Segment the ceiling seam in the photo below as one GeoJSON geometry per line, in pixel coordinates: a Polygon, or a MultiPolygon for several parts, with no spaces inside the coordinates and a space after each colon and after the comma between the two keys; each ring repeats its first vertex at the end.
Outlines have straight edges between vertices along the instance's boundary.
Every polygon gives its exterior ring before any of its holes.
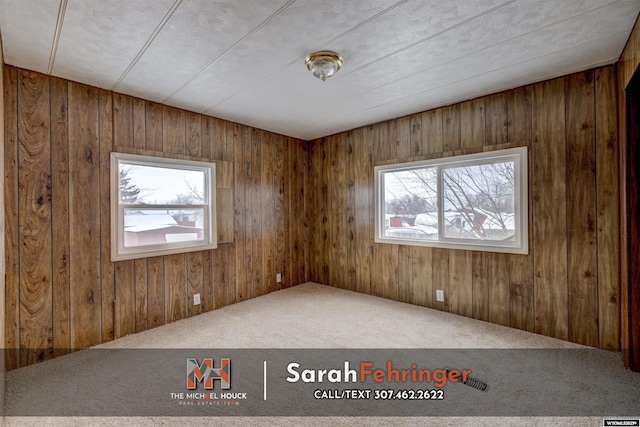
{"type": "Polygon", "coordinates": [[[118,80],[114,85],[111,90],[115,91],[116,89],[122,82],[137,63],[146,52],[155,39],[166,24],[170,19],[181,4],[183,0],[176,0],[172,6],[159,24],[141,49],[136,56],[125,70],[121,76],[118,80]]]}
{"type": "MultiPolygon", "coordinates": [[[[508,67],[502,67],[475,75],[471,78],[466,78],[446,83],[442,85],[410,94],[397,99],[389,103],[379,104],[347,115],[350,116],[365,111],[373,110],[382,106],[401,101],[430,92],[448,87],[448,86],[457,85],[462,82],[490,74],[498,70],[521,65],[531,61],[572,50],[577,46],[587,45],[596,42],[601,39],[595,39],[577,45],[563,48],[554,52],[543,54],[510,64],[508,67]]],[[[534,84],[548,80],[565,76],[561,70],[560,74],[556,72],[545,74],[533,83],[523,83],[521,82],[514,84],[502,86],[490,93],[497,93],[517,87],[534,84]]],[[[571,72],[575,73],[615,63],[615,59],[602,60],[604,61],[591,62],[580,71],[571,72]]],[[[452,105],[486,95],[477,95],[450,103],[446,105],[452,105]]],[[[628,34],[628,31],[621,31],[610,35],[606,38],[614,38],[623,35],[628,34]]],[[[427,110],[441,107],[432,107],[427,110]]]]}
{"type": "Polygon", "coordinates": [[[468,18],[452,26],[437,32],[422,39],[405,46],[404,47],[372,61],[357,68],[350,70],[346,73],[342,73],[339,77],[342,77],[358,70],[385,59],[404,51],[419,45],[429,40],[468,24],[470,22],[492,13],[499,9],[514,3],[517,0],[509,0],[499,5],[468,18]]]}
{"type": "MultiPolygon", "coordinates": [[[[411,48],[462,26],[476,19],[494,12],[499,9],[515,2],[517,0],[508,0],[490,9],[485,10],[481,13],[475,15],[447,28],[430,35],[422,39],[395,51],[387,54],[357,68],[342,74],[336,78],[343,77],[363,68],[397,54],[403,51],[411,48]]],[[[399,2],[369,19],[363,22],[325,43],[325,45],[330,43],[350,33],[356,29],[378,18],[388,11],[389,11],[405,2],[399,2]]],[[[242,90],[233,95],[228,97],[209,108],[203,111],[204,114],[210,114],[216,107],[245,90],[242,90]]]]}
{"type": "MultiPolygon", "coordinates": [[[[344,32],[322,44],[327,45],[349,34],[359,28],[387,13],[407,2],[409,0],[402,0],[381,11],[344,32]]],[[[296,61],[300,60],[298,58],[296,61]]]]}
{"type": "MultiPolygon", "coordinates": [[[[344,32],[328,41],[321,44],[321,46],[326,46],[339,39],[345,36],[359,28],[376,19],[408,1],[409,0],[401,0],[361,22],[344,32]]],[[[208,114],[219,105],[239,94],[244,92],[259,83],[265,80],[275,73],[272,73],[253,83],[218,102],[216,104],[201,111],[202,114],[208,114]]],[[[289,63],[289,65],[303,59],[299,57],[289,63]]]]}
{"type": "Polygon", "coordinates": [[[52,74],[58,47],[60,37],[66,11],[67,5],[68,0],[61,0],[57,18],[55,31],[52,43],[50,54],[49,62],[47,70],[47,74],[50,75],[52,74]]]}
{"type": "Polygon", "coordinates": [[[231,46],[199,72],[192,77],[160,102],[164,104],[169,100],[177,93],[189,85],[201,76],[233,50],[275,18],[278,15],[297,0],[289,0],[265,20],[231,46]]]}
{"type": "MultiPolygon", "coordinates": [[[[505,43],[511,41],[524,37],[532,33],[551,27],[587,14],[595,12],[601,9],[607,8],[614,4],[619,3],[619,1],[599,6],[584,12],[577,15],[573,15],[550,24],[545,25],[523,33],[484,47],[481,49],[441,62],[436,65],[432,65],[409,74],[385,83],[381,85],[360,92],[356,95],[360,95],[377,90],[386,86],[389,86],[430,70],[452,63],[464,58],[495,47],[505,43]]],[[[484,15],[484,13],[466,21],[465,22],[478,18],[484,15]]],[[[387,57],[384,57],[365,65],[367,66],[387,57]]],[[[438,35],[442,34],[450,29],[440,32],[438,35]]],[[[333,98],[332,102],[340,101],[333,98]]],[[[348,74],[356,70],[351,70],[348,74]]],[[[451,26],[451,29],[456,28],[451,26]]],[[[424,38],[424,41],[429,40],[424,38]]],[[[374,109],[380,106],[375,106],[374,109]]],[[[401,50],[394,53],[394,54],[401,51],[401,50]]],[[[546,54],[542,56],[548,56],[546,54]]],[[[441,87],[436,87],[436,89],[441,87]]],[[[561,49],[565,50],[566,48],[561,49]]]]}

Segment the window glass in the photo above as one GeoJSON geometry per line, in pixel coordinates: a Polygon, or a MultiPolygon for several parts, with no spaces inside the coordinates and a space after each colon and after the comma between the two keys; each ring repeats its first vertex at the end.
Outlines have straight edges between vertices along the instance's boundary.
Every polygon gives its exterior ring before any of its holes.
{"type": "Polygon", "coordinates": [[[408,163],[380,166],[375,167],[376,181],[376,242],[390,243],[515,253],[528,253],[527,154],[526,147],[519,148],[408,163]]]}
{"type": "Polygon", "coordinates": [[[211,163],[116,153],[111,154],[112,187],[112,260],[118,260],[163,255],[198,250],[216,248],[214,192],[215,188],[215,164],[211,163]]]}

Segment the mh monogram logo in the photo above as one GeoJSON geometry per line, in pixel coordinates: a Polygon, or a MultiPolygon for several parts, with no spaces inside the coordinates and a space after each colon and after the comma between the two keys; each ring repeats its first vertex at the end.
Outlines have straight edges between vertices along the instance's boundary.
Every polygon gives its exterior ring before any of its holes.
{"type": "Polygon", "coordinates": [[[209,390],[214,388],[214,380],[220,380],[221,389],[230,389],[230,359],[226,358],[221,358],[220,361],[221,365],[220,368],[214,368],[213,358],[204,358],[202,364],[199,364],[196,358],[187,358],[187,389],[192,390],[197,389],[197,383],[204,381],[204,388],[209,390]]]}

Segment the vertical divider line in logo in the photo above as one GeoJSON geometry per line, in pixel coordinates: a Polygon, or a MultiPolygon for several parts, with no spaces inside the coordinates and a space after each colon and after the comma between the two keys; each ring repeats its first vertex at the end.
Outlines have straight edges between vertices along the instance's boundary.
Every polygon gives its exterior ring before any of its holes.
{"type": "Polygon", "coordinates": [[[267,399],[267,360],[263,361],[263,400],[266,401],[267,399]]]}

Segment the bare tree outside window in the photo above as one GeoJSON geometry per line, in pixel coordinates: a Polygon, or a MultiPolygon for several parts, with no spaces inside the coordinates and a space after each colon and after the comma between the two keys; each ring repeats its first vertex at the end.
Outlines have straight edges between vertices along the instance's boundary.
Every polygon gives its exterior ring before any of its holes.
{"type": "MultiPolygon", "coordinates": [[[[518,226],[526,223],[526,172],[526,149],[505,150],[508,154],[483,153],[437,160],[376,167],[377,182],[384,191],[379,206],[385,219],[378,215],[377,235],[382,238],[423,241],[427,245],[432,241],[438,247],[440,242],[504,242],[509,247],[526,247],[522,243],[527,230],[518,230],[518,226]]],[[[502,245],[499,243],[486,243],[490,245],[502,245]]]]}

